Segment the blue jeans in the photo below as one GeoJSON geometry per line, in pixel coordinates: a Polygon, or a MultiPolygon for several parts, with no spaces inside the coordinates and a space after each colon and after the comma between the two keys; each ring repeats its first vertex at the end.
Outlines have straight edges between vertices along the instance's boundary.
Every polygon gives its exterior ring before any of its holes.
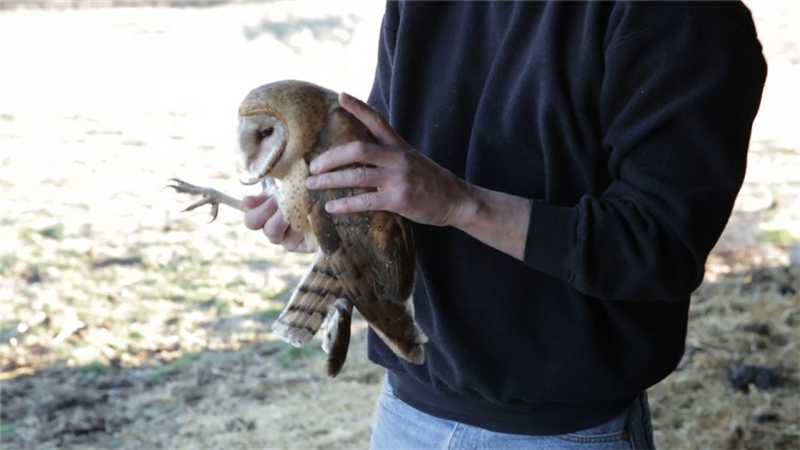
{"type": "Polygon", "coordinates": [[[646,394],[642,394],[619,416],[597,427],[562,435],[546,436],[531,436],[499,433],[432,416],[415,409],[395,396],[387,380],[378,401],[370,445],[370,450],[455,449],[517,449],[522,450],[545,449],[654,449],[649,407],[646,394]]]}

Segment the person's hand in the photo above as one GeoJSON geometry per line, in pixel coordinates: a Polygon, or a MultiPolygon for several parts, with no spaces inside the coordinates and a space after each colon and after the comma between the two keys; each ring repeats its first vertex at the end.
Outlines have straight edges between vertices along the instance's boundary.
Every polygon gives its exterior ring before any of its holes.
{"type": "Polygon", "coordinates": [[[271,243],[283,246],[287,251],[304,252],[311,252],[316,251],[306,241],[302,233],[294,229],[287,223],[278,207],[277,200],[266,193],[262,193],[256,196],[245,196],[242,200],[244,205],[247,209],[244,216],[244,225],[251,230],[262,230],[271,243]]]}
{"type": "Polygon", "coordinates": [[[373,187],[376,191],[327,202],[326,211],[337,214],[379,210],[395,212],[415,222],[440,226],[457,225],[470,214],[466,211],[472,204],[471,199],[472,187],[467,183],[415,150],[399,136],[379,113],[366,104],[346,94],[340,94],[339,101],[344,108],[365,124],[377,140],[377,144],[352,142],[330,150],[317,157],[310,165],[311,176],[307,179],[307,188],[312,189],[328,189],[352,187],[373,187]],[[351,164],[375,166],[330,171],[351,164]]]}

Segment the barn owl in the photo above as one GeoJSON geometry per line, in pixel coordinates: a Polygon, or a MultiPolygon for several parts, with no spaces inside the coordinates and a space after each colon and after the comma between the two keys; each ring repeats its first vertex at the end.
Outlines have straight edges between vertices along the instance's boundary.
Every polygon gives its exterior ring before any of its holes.
{"type": "MultiPolygon", "coordinates": [[[[280,81],[256,88],[246,96],[239,108],[238,153],[239,164],[249,175],[244,184],[262,183],[274,195],[287,222],[318,248],[312,263],[272,328],[277,336],[295,346],[305,345],[323,326],[327,331],[323,347],[328,354],[328,375],[335,378],[345,361],[349,344],[352,309],[358,310],[373,330],[397,355],[414,364],[423,364],[426,336],[415,321],[411,293],[415,277],[414,246],[412,231],[407,221],[399,215],[383,211],[336,215],[326,212],[324,206],[327,201],[366,192],[366,188],[356,188],[309,191],[305,185],[310,162],[328,149],[353,141],[375,142],[365,125],[340,106],[336,93],[309,83],[297,81],[280,81]]],[[[177,179],[172,187],[180,192],[203,194],[204,198],[186,209],[193,209],[204,204],[212,204],[212,215],[216,218],[218,203],[224,203],[243,210],[239,201],[213,190],[196,187],[177,179]]]]}

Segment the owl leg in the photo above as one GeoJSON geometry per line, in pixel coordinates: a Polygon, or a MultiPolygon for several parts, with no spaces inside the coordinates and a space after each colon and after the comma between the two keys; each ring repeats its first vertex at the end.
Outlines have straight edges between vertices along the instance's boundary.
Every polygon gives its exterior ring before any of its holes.
{"type": "Polygon", "coordinates": [[[346,298],[339,298],[330,307],[330,313],[326,320],[324,325],[327,331],[323,343],[323,349],[328,355],[327,362],[328,372],[328,376],[332,378],[336,377],[344,365],[349,347],[351,332],[351,324],[353,305],[346,298]]]}
{"type": "Polygon", "coordinates": [[[172,184],[165,186],[172,188],[179,193],[184,193],[192,195],[202,195],[201,199],[183,210],[184,211],[190,211],[207,204],[211,206],[212,223],[217,217],[220,204],[224,204],[240,211],[245,211],[243,203],[237,199],[210,188],[201,187],[190,184],[178,179],[171,179],[172,184]]]}

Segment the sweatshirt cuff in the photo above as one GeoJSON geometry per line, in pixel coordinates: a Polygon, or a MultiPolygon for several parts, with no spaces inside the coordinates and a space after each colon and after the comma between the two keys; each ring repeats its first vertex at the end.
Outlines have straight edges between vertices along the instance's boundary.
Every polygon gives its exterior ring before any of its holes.
{"type": "Polygon", "coordinates": [[[573,253],[578,245],[578,226],[580,214],[580,206],[558,206],[549,204],[543,200],[532,200],[529,226],[526,239],[523,261],[526,265],[539,271],[568,282],[573,278],[572,261],[573,253]]]}

